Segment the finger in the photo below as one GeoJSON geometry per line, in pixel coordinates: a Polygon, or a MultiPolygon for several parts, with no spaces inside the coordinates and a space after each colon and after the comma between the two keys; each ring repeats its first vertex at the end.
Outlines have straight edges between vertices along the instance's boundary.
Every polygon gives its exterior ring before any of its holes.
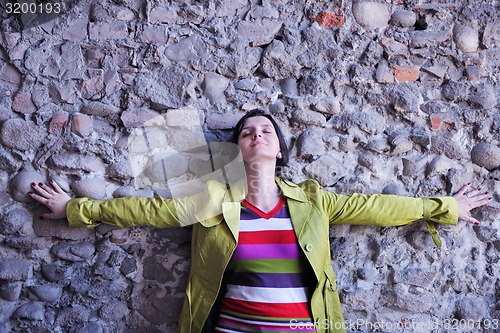
{"type": "Polygon", "coordinates": [[[457,193],[457,195],[462,195],[470,188],[471,184],[470,182],[468,183],[461,188],[457,193]]]}
{"type": "Polygon", "coordinates": [[[482,195],[481,198],[476,199],[470,202],[469,205],[471,208],[472,209],[485,205],[491,202],[493,199],[492,197],[488,197],[486,193],[485,195],[482,195]]]}
{"type": "Polygon", "coordinates": [[[29,192],[28,194],[36,201],[45,205],[49,204],[48,203],[48,199],[33,192],[29,192]]]}
{"type": "Polygon", "coordinates": [[[65,193],[60,187],[55,180],[51,179],[50,182],[50,183],[56,192],[61,193],[65,193]]]}
{"type": "Polygon", "coordinates": [[[50,187],[47,185],[43,183],[40,183],[37,185],[47,193],[50,195],[53,195],[54,194],[54,190],[50,187]]]}
{"type": "Polygon", "coordinates": [[[480,223],[479,221],[471,216],[471,218],[470,216],[468,222],[473,224],[475,225],[479,225],[480,223]]]}
{"type": "Polygon", "coordinates": [[[39,183],[38,185],[35,183],[30,184],[32,185],[33,189],[37,191],[39,195],[40,195],[47,198],[52,196],[49,193],[41,187],[42,183],[39,183]]]}

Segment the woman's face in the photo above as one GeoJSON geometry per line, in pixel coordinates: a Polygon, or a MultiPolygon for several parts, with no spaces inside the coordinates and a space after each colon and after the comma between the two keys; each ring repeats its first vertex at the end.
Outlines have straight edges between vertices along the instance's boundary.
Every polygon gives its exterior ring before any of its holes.
{"type": "Polygon", "coordinates": [[[269,119],[263,116],[254,116],[256,117],[251,117],[246,120],[238,137],[238,145],[242,153],[243,159],[246,163],[258,161],[263,161],[267,160],[275,162],[278,154],[280,151],[279,139],[273,125],[269,119]]]}

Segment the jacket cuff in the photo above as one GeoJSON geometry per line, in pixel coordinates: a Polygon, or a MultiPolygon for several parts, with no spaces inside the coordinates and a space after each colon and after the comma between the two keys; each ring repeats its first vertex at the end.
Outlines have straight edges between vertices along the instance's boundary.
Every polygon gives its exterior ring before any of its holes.
{"type": "Polygon", "coordinates": [[[454,225],[458,225],[458,205],[455,198],[451,197],[437,197],[435,198],[422,198],[423,204],[423,216],[424,220],[438,223],[454,225]]]}
{"type": "Polygon", "coordinates": [[[66,208],[66,212],[68,223],[70,227],[81,227],[92,228],[98,225],[98,216],[93,213],[94,205],[98,207],[98,203],[94,204],[95,200],[87,198],[76,198],[70,200],[67,204],[66,208]]]}

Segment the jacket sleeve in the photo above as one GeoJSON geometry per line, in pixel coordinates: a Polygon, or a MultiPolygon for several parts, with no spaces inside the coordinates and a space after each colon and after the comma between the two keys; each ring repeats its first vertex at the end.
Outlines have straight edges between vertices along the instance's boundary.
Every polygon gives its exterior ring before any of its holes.
{"type": "Polygon", "coordinates": [[[376,194],[372,195],[354,194],[350,196],[337,194],[322,190],[323,209],[327,212],[331,224],[350,224],[365,225],[388,226],[395,226],[408,224],[420,220],[425,220],[429,222],[441,223],[455,225],[458,223],[458,206],[454,197],[415,198],[400,196],[376,194]]]}
{"type": "Polygon", "coordinates": [[[151,198],[128,197],[105,200],[95,200],[87,198],[79,198],[70,200],[67,205],[66,211],[69,225],[73,227],[94,227],[102,222],[111,225],[124,228],[134,226],[151,226],[160,228],[185,226],[197,222],[195,214],[199,209],[202,201],[203,193],[192,196],[178,199],[166,199],[158,197],[151,198]]]}

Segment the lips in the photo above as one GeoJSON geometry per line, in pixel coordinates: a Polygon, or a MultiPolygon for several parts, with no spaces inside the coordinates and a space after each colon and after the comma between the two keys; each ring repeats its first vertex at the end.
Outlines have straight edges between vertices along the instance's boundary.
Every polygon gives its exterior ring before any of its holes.
{"type": "Polygon", "coordinates": [[[250,146],[253,147],[257,145],[264,145],[266,144],[260,141],[257,141],[255,142],[250,146]]]}

